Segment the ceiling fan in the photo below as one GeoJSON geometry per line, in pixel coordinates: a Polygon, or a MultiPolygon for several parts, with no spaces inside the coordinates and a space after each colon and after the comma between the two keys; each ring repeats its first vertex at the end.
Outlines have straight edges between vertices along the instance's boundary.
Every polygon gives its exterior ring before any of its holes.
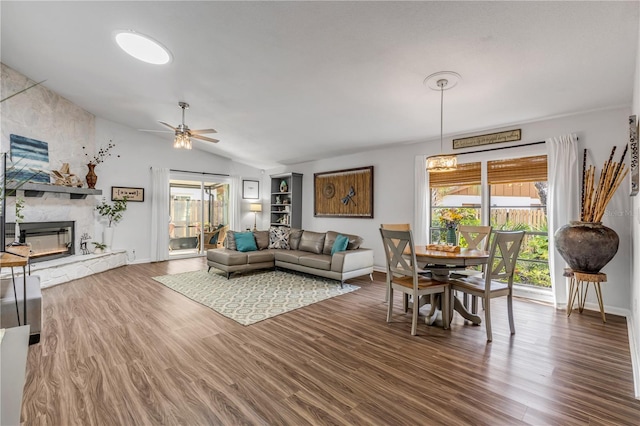
{"type": "MultiPolygon", "coordinates": [[[[174,148],[192,149],[191,138],[209,142],[217,143],[219,140],[203,136],[203,134],[214,133],[218,132],[214,129],[191,130],[185,123],[185,110],[189,108],[189,104],[185,102],[178,102],[179,107],[182,109],[182,123],[176,127],[174,127],[163,121],[159,121],[159,123],[171,129],[175,133],[174,148]]],[[[170,132],[165,130],[146,130],[140,129],[141,131],[154,132],[170,132]]]]}

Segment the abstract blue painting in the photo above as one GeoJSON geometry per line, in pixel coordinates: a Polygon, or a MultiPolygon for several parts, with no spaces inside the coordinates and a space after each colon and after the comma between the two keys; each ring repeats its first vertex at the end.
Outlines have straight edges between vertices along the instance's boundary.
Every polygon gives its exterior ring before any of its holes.
{"type": "Polygon", "coordinates": [[[38,183],[50,183],[48,147],[48,143],[13,134],[10,134],[10,144],[11,160],[13,164],[12,168],[6,171],[8,180],[26,181],[38,183]]]}

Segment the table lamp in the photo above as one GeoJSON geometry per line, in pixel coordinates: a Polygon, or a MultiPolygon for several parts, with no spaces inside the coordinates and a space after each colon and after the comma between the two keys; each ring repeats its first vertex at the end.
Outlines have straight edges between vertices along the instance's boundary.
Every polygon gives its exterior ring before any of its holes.
{"type": "Polygon", "coordinates": [[[256,222],[257,220],[257,213],[262,211],[262,204],[250,204],[250,211],[253,212],[254,212],[254,225],[253,229],[254,231],[257,230],[256,222]]]}

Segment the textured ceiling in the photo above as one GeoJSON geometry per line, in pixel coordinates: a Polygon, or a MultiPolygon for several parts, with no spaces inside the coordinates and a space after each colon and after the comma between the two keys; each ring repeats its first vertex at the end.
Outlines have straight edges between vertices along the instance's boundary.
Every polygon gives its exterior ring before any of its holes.
{"type": "MultiPolygon", "coordinates": [[[[1,2],[1,61],[34,80],[48,79],[44,85],[97,116],[138,129],[162,129],[157,120],[177,125],[181,119],[177,101],[190,102],[185,122],[193,129],[216,127],[217,145],[195,142],[195,147],[263,168],[329,157],[396,144],[439,139],[440,95],[422,85],[426,75],[447,69],[460,73],[463,79],[456,88],[445,93],[444,133],[458,134],[579,112],[631,104],[638,34],[638,2],[628,2],[114,2],[1,2]],[[112,32],[117,29],[132,29],[156,38],[171,50],[175,60],[167,66],[151,66],[127,56],[115,45],[112,32]]],[[[158,143],[171,143],[170,134],[157,134],[158,143]]]]}

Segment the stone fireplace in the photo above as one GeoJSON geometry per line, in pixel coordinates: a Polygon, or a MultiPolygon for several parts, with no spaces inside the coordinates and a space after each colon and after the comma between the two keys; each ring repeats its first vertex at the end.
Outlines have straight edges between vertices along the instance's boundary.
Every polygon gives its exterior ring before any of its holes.
{"type": "MultiPolygon", "coordinates": [[[[55,222],[28,222],[20,223],[20,229],[19,242],[22,243],[30,244],[31,248],[30,260],[32,263],[64,257],[70,256],[75,253],[74,241],[75,241],[75,221],[57,221],[55,222]]],[[[9,244],[15,240],[15,223],[6,223],[6,243],[9,244]]]]}

